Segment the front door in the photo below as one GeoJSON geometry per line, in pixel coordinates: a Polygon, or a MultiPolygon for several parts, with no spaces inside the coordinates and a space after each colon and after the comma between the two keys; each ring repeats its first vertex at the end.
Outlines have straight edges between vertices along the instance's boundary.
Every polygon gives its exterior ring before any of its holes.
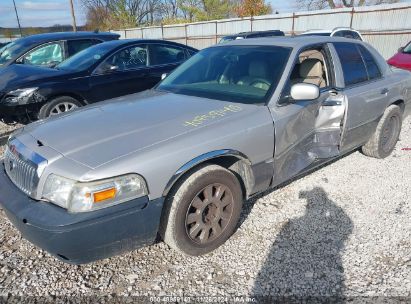
{"type": "Polygon", "coordinates": [[[277,185],[306,170],[311,166],[337,156],[340,154],[341,135],[343,131],[343,123],[345,115],[346,99],[342,93],[334,89],[332,73],[327,47],[322,45],[314,48],[306,49],[300,53],[278,105],[271,108],[276,130],[274,164],[274,172],[273,185],[277,185]],[[314,100],[305,100],[295,101],[290,98],[290,88],[297,83],[308,83],[316,85],[320,88],[320,97],[314,100]]]}
{"type": "Polygon", "coordinates": [[[92,102],[95,102],[139,92],[149,88],[154,81],[150,75],[150,68],[148,65],[148,57],[147,46],[143,44],[139,44],[137,45],[129,46],[116,52],[101,64],[94,72],[90,79],[90,90],[88,99],[92,102]]]}

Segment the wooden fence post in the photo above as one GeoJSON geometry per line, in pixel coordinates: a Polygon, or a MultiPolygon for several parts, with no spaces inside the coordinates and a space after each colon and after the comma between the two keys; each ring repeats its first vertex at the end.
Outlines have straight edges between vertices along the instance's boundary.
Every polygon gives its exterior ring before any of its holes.
{"type": "Polygon", "coordinates": [[[354,15],[355,12],[354,7],[353,7],[351,11],[350,27],[351,28],[352,28],[354,15]]]}
{"type": "Polygon", "coordinates": [[[294,36],[295,34],[295,12],[293,12],[292,23],[292,28],[291,35],[294,36]]]}

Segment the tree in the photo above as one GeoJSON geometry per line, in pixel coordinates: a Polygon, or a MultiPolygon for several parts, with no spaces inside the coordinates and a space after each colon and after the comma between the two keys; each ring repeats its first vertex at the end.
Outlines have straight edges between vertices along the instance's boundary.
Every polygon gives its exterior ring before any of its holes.
{"type": "Polygon", "coordinates": [[[32,35],[39,34],[43,32],[40,28],[32,27],[28,28],[26,28],[22,31],[24,31],[24,35],[27,36],[32,35]]]}
{"type": "Polygon", "coordinates": [[[200,21],[205,20],[212,20],[228,18],[232,9],[232,8],[231,4],[229,0],[202,0],[203,8],[197,15],[197,19],[200,21]]]}
{"type": "Polygon", "coordinates": [[[87,10],[87,17],[86,28],[93,31],[96,30],[100,30],[105,31],[110,29],[109,17],[109,13],[105,8],[101,7],[92,7],[87,10]]]}
{"type": "Polygon", "coordinates": [[[332,9],[342,7],[354,7],[370,5],[376,5],[388,3],[397,3],[401,1],[399,0],[344,0],[298,0],[297,3],[298,7],[302,9],[306,9],[311,10],[331,8],[332,9]]]}
{"type": "Polygon", "coordinates": [[[3,30],[3,35],[7,38],[11,40],[12,40],[12,39],[14,36],[12,29],[7,28],[3,30]]]}
{"type": "Polygon", "coordinates": [[[180,10],[183,16],[183,18],[191,22],[195,21],[196,15],[197,17],[200,13],[202,9],[202,1],[200,0],[178,0],[178,7],[180,10]]]}
{"type": "Polygon", "coordinates": [[[265,0],[242,0],[236,7],[235,9],[236,13],[239,17],[244,17],[253,16],[266,15],[272,13],[272,8],[270,4],[265,3],[265,0]]]}

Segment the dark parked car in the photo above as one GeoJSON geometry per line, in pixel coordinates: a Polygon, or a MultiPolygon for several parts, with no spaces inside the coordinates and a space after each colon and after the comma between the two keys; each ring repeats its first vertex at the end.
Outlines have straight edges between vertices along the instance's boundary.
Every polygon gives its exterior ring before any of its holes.
{"type": "Polygon", "coordinates": [[[410,71],[411,71],[411,42],[410,42],[404,47],[399,48],[398,53],[397,53],[387,61],[390,65],[403,69],[410,71]]]}
{"type": "Polygon", "coordinates": [[[12,65],[4,69],[0,78],[0,118],[5,122],[12,122],[17,121],[24,122],[46,118],[52,115],[59,114],[92,103],[149,89],[156,85],[161,79],[163,74],[168,73],[192,55],[198,53],[196,49],[176,43],[159,40],[116,40],[96,45],[82,51],[53,68],[23,65],[12,65]]]}
{"type": "Polygon", "coordinates": [[[281,36],[285,36],[284,32],[279,30],[267,30],[269,31],[264,31],[246,32],[238,33],[240,34],[226,36],[221,39],[219,43],[224,43],[235,40],[242,39],[257,38],[266,37],[281,36]]]}
{"type": "Polygon", "coordinates": [[[10,43],[11,42],[0,42],[0,49],[4,47],[10,43]]]}
{"type": "Polygon", "coordinates": [[[61,32],[57,33],[50,33],[27,36],[14,41],[8,44],[0,50],[0,68],[8,66],[12,64],[18,64],[39,65],[46,66],[55,65],[84,49],[96,44],[106,41],[119,39],[119,35],[114,33],[84,32],[61,32]]]}

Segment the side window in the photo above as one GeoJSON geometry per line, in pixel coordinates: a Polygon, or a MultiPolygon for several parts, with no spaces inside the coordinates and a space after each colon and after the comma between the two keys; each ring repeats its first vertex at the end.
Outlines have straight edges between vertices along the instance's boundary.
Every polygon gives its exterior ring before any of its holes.
{"type": "Polygon", "coordinates": [[[314,84],[321,88],[330,86],[328,74],[329,70],[327,67],[323,49],[319,48],[315,49],[306,50],[300,53],[297,62],[292,71],[290,79],[290,86],[299,83],[305,83],[314,84]]]}
{"type": "Polygon", "coordinates": [[[59,42],[55,43],[52,43],[41,46],[33,50],[27,54],[23,58],[23,63],[33,65],[46,65],[55,64],[59,63],[63,61],[63,53],[61,44],[59,42]]]}
{"type": "Polygon", "coordinates": [[[193,50],[189,49],[187,49],[188,57],[188,58],[196,54],[197,52],[193,50]]]}
{"type": "Polygon", "coordinates": [[[105,73],[109,71],[122,71],[131,70],[147,66],[147,49],[146,45],[137,45],[128,47],[117,52],[113,55],[108,58],[96,71],[97,74],[105,73]]]}
{"type": "Polygon", "coordinates": [[[361,37],[360,36],[357,32],[352,31],[351,34],[352,38],[357,40],[361,40],[362,41],[361,37]]]}
{"type": "Polygon", "coordinates": [[[367,69],[369,79],[373,79],[380,78],[382,75],[378,66],[374,58],[370,52],[363,46],[359,44],[359,48],[364,61],[367,69]]]}
{"type": "Polygon", "coordinates": [[[79,52],[96,44],[100,42],[100,41],[92,39],[82,39],[80,40],[69,40],[67,41],[68,51],[68,56],[70,57],[79,52]]]}
{"type": "Polygon", "coordinates": [[[347,86],[363,82],[368,80],[367,71],[361,56],[356,46],[356,44],[352,43],[344,43],[338,42],[334,44],[342,66],[345,83],[346,87],[347,86]]]}
{"type": "Polygon", "coordinates": [[[289,79],[283,91],[280,103],[285,103],[289,101],[291,88],[294,84],[305,83],[312,84],[316,85],[322,89],[324,89],[331,86],[332,81],[330,79],[330,68],[327,62],[326,58],[325,51],[322,47],[317,47],[319,48],[310,49],[302,51],[298,56],[296,63],[293,68],[289,79]]]}
{"type": "Polygon", "coordinates": [[[335,32],[333,36],[336,37],[344,37],[344,35],[343,31],[338,31],[336,32],[335,32]]]}
{"type": "Polygon", "coordinates": [[[185,60],[186,58],[184,50],[178,47],[165,45],[155,44],[154,44],[150,46],[150,66],[166,64],[171,64],[180,62],[185,60]]]}

